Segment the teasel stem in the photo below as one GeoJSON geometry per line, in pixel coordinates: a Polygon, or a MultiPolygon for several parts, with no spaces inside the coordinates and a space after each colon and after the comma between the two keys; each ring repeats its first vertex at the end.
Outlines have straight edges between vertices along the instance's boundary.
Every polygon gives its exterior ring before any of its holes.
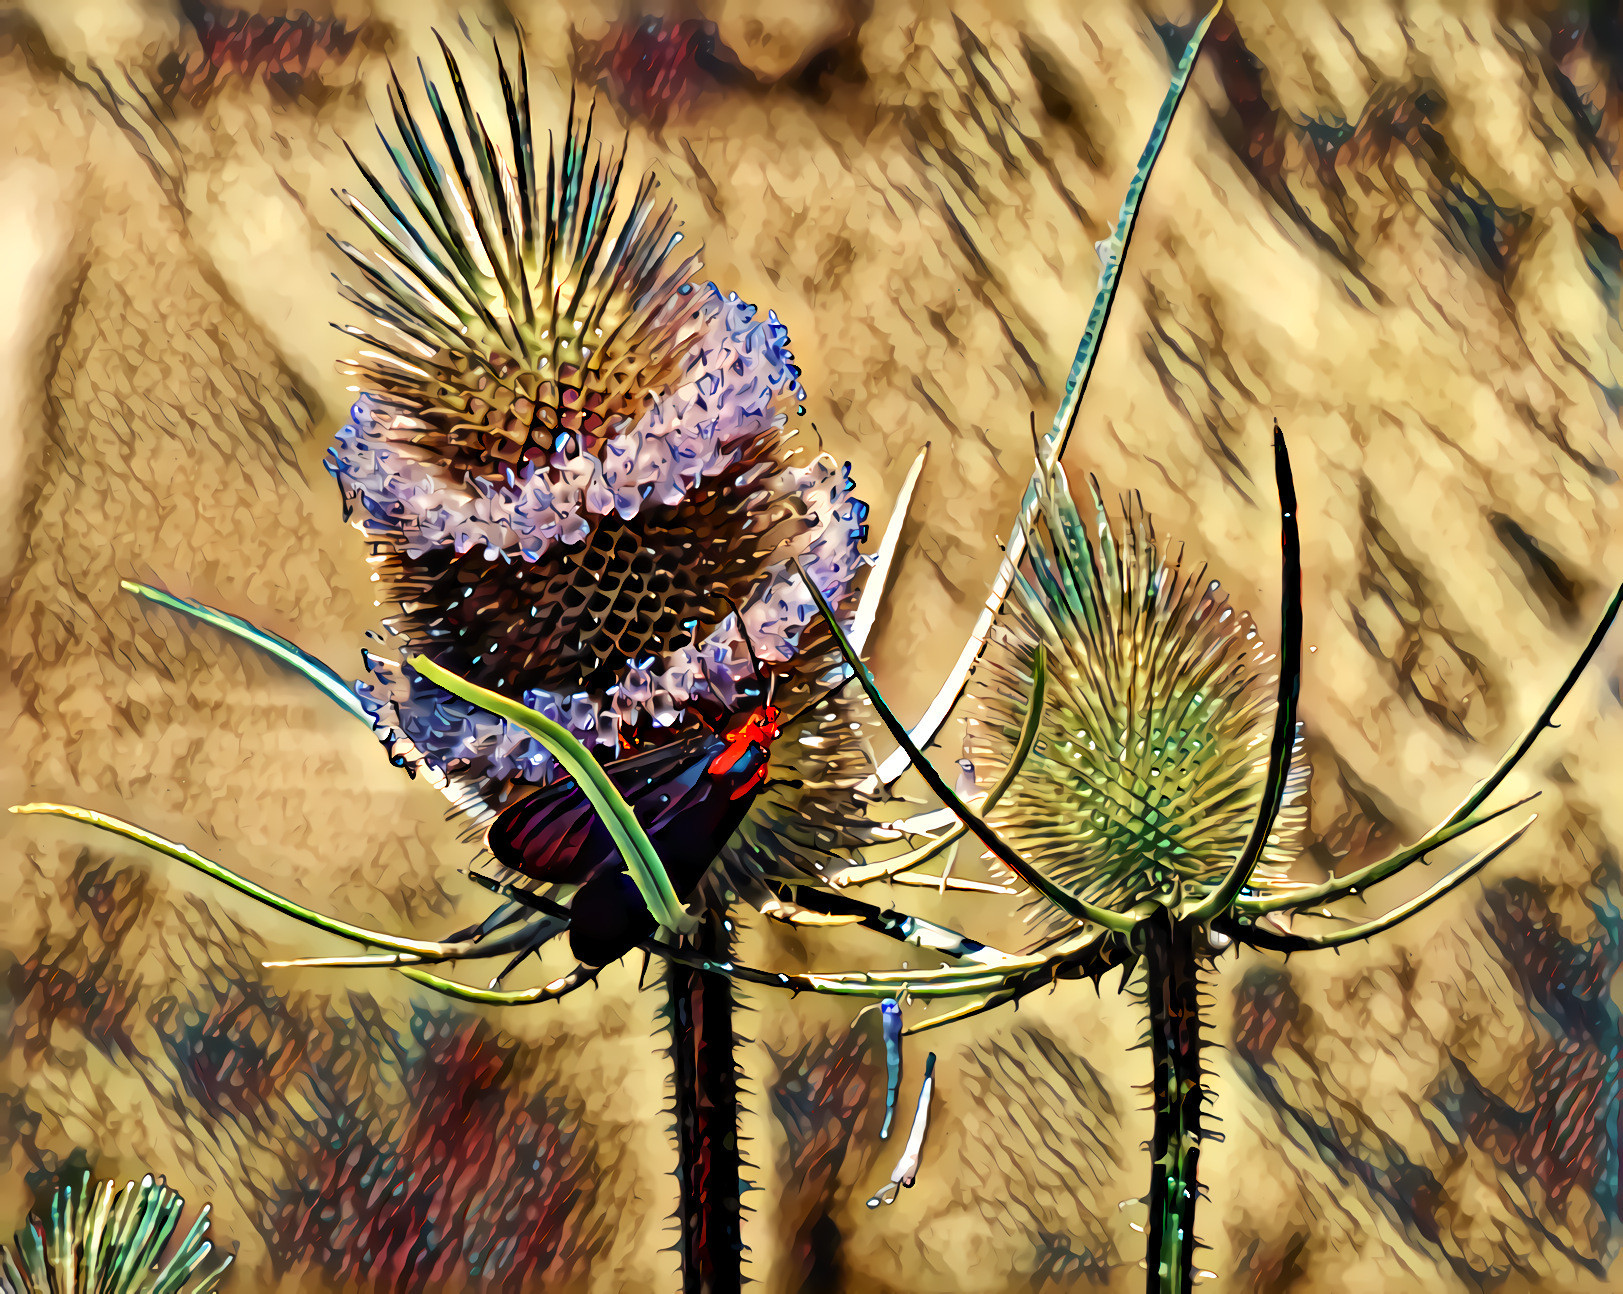
{"type": "MultiPolygon", "coordinates": [[[[678,1150],[680,1248],[684,1294],[734,1294],[741,1289],[741,1219],[742,1161],[739,1146],[739,1075],[736,1067],[733,986],[727,975],[672,963],[667,972],[671,1017],[674,1096],[678,1150]]],[[[732,939],[722,911],[710,910],[702,917],[698,929],[682,939],[682,946],[709,960],[727,961],[732,939]]]]}
{"type": "Polygon", "coordinates": [[[1146,1262],[1148,1294],[1185,1294],[1193,1289],[1193,1259],[1204,1092],[1201,1058],[1201,1022],[1198,999],[1197,940],[1203,939],[1199,925],[1162,909],[1140,925],[1153,1076],[1154,1121],[1146,1262]]]}

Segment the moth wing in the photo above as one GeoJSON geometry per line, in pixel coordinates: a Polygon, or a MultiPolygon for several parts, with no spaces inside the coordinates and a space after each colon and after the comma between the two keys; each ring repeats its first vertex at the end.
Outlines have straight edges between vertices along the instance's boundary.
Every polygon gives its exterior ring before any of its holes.
{"type": "MultiPolygon", "coordinates": [[[[550,883],[581,883],[618,853],[609,832],[578,785],[567,775],[503,809],[487,829],[486,846],[501,865],[550,883]]],[[[698,793],[702,793],[702,777],[710,747],[716,739],[705,733],[604,765],[606,772],[651,836],[698,793]]]]}

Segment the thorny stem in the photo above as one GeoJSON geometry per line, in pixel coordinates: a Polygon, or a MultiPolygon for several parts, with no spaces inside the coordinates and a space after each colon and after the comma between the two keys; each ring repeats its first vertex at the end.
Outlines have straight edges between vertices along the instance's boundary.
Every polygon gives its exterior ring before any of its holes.
{"type": "Polygon", "coordinates": [[[1193,1289],[1193,1265],[1202,1108],[1204,1097],[1196,956],[1197,922],[1178,919],[1164,910],[1140,925],[1153,1071],[1154,1123],[1146,1264],[1148,1294],[1185,1294],[1193,1289]]]}
{"type": "MultiPolygon", "coordinates": [[[[734,1294],[741,1289],[741,1159],[738,1141],[738,1073],[734,1057],[735,1037],[731,980],[725,975],[672,963],[666,975],[670,999],[675,1113],[679,1160],[679,1225],[684,1294],[734,1294]]],[[[726,959],[730,940],[720,912],[708,911],[695,932],[682,940],[685,947],[702,957],[726,959]]]]}

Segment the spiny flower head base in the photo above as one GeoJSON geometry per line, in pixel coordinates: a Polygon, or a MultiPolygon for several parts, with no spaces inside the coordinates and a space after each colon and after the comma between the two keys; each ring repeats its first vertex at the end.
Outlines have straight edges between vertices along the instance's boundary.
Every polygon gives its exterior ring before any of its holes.
{"type": "MultiPolygon", "coordinates": [[[[1093,482],[1091,527],[1079,511],[1059,468],[1041,480],[1039,516],[1025,568],[1016,581],[1014,610],[998,631],[980,692],[981,719],[971,727],[966,749],[985,768],[1007,763],[1026,715],[1036,644],[1046,649],[1049,682],[1038,738],[1019,779],[990,815],[996,830],[1051,880],[1089,902],[1123,912],[1147,898],[1169,903],[1198,896],[1214,887],[1241,853],[1259,807],[1275,707],[1265,670],[1268,657],[1249,618],[1234,611],[1203,569],[1186,576],[1179,558],[1164,561],[1138,497],[1127,503],[1121,533],[1114,532],[1093,482]]],[[[1251,885],[1261,889],[1279,881],[1304,824],[1306,771],[1299,753],[1288,780],[1284,804],[1251,885]]],[[[1030,914],[1051,934],[1074,929],[1071,919],[1040,901],[1030,914]]]]}

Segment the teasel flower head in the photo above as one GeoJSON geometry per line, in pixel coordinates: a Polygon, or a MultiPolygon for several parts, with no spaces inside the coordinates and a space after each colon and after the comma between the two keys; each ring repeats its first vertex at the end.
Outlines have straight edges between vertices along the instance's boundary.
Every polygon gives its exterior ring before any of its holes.
{"type": "MultiPolygon", "coordinates": [[[[1006,764],[1026,716],[1036,646],[1047,652],[1046,702],[1036,743],[1016,783],[997,803],[989,821],[1009,844],[1057,886],[1097,906],[1124,913],[1147,899],[1170,907],[1197,900],[1216,887],[1245,847],[1264,792],[1276,705],[1269,655],[1248,615],[1234,609],[1204,569],[1185,571],[1181,555],[1164,552],[1137,495],[1127,499],[1119,527],[1112,524],[1093,480],[1087,511],[1079,509],[1059,467],[1038,476],[1039,508],[1025,566],[1015,581],[1013,605],[995,630],[965,751],[981,767],[1006,764]]],[[[1307,770],[1298,733],[1282,806],[1248,887],[1252,893],[1285,884],[1284,868],[1295,858],[1305,824],[1307,770]]],[[[1039,898],[1027,914],[1050,937],[1077,929],[1072,919],[1039,898]]]]}
{"type": "MultiPolygon", "coordinates": [[[[656,202],[654,178],[623,183],[624,159],[594,142],[592,115],[574,108],[561,144],[539,148],[532,129],[527,71],[498,60],[506,149],[495,144],[448,49],[449,92],[423,78],[429,113],[415,118],[399,81],[390,84],[389,183],[359,162],[372,194],[344,197],[379,246],[370,252],[340,243],[362,278],[345,296],[369,316],[353,368],[360,394],[326,459],[357,525],[374,545],[375,580],[400,611],[385,623],[400,640],[400,660],[370,653],[360,695],[398,762],[445,774],[477,820],[522,785],[550,780],[554,761],[535,739],[429,683],[403,663],[412,652],[563,723],[601,758],[655,744],[772,687],[785,712],[808,698],[837,658],[793,562],[801,562],[836,606],[845,601],[862,566],[867,506],[855,497],[849,466],[799,451],[787,423],[803,396],[786,329],[776,316],[696,278],[697,258],[680,256],[673,207],[656,202]]],[[[841,706],[827,705],[787,738],[786,749],[820,757],[799,738],[832,724],[841,706]]],[[[855,785],[866,769],[837,760],[841,785],[855,785]]]]}
{"type": "Polygon", "coordinates": [[[184,1208],[184,1199],[150,1174],[116,1192],[111,1180],[92,1185],[88,1172],[77,1181],[62,1185],[52,1197],[43,1217],[32,1213],[11,1247],[0,1247],[0,1294],[207,1294],[218,1287],[235,1255],[218,1252],[207,1238],[210,1207],[204,1206],[192,1226],[175,1241],[184,1208]]]}

